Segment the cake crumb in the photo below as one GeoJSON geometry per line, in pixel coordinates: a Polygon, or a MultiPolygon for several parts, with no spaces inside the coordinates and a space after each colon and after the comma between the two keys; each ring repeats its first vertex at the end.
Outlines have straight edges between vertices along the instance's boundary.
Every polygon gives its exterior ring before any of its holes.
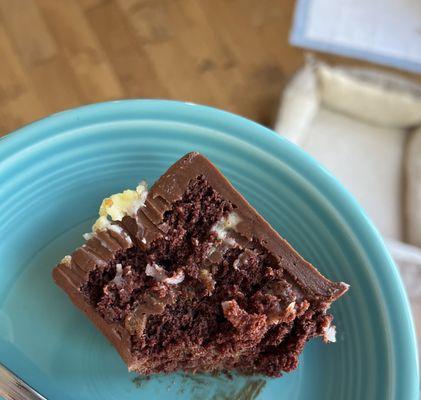
{"type": "Polygon", "coordinates": [[[143,384],[147,382],[151,379],[151,376],[149,375],[140,375],[133,378],[132,381],[135,385],[138,388],[142,387],[143,384]]]}
{"type": "Polygon", "coordinates": [[[212,294],[215,288],[216,283],[211,273],[206,269],[201,269],[199,273],[199,278],[203,285],[204,285],[208,295],[212,294]]]}

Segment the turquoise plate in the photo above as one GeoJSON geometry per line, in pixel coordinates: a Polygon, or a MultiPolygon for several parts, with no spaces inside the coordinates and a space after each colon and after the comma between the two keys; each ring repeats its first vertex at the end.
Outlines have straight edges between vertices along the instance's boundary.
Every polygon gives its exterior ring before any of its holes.
{"type": "Polygon", "coordinates": [[[23,128],[0,141],[0,360],[49,399],[157,399],[304,399],[380,399],[414,400],[417,395],[419,382],[414,329],[406,296],[397,271],[378,234],[356,202],[332,176],[301,150],[264,127],[228,113],[197,105],[164,101],[129,100],[92,105],[57,114],[23,128]],[[176,374],[143,380],[129,373],[117,353],[105,339],[52,282],[51,271],[60,258],[82,243],[82,233],[88,231],[96,215],[100,202],[106,195],[134,185],[143,178],[152,183],[171,163],[192,150],[201,152],[211,159],[269,222],[329,278],[350,283],[352,289],[332,307],[338,330],[338,343],[324,346],[318,339],[309,344],[302,355],[299,369],[278,379],[236,377],[232,379],[176,374]]]}

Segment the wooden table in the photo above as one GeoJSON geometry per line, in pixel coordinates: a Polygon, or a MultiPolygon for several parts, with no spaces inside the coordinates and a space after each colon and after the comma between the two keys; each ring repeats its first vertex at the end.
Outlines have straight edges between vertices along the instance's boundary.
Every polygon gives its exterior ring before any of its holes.
{"type": "MultiPolygon", "coordinates": [[[[88,103],[121,98],[166,98],[184,100],[216,106],[245,116],[267,125],[271,124],[275,116],[281,91],[288,79],[303,64],[303,51],[288,45],[288,38],[294,6],[294,0],[0,0],[0,136],[29,122],[57,111],[88,103]]],[[[334,57],[324,57],[329,60],[338,60],[334,57]]]]}

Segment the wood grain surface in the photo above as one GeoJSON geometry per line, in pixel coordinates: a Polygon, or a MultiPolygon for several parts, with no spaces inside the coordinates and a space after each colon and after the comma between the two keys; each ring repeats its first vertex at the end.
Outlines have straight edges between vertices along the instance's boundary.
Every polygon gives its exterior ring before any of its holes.
{"type": "MultiPolygon", "coordinates": [[[[243,115],[269,126],[275,117],[281,91],[288,79],[303,63],[304,52],[287,44],[295,4],[293,0],[0,0],[0,136],[34,120],[55,112],[87,103],[123,98],[167,98],[201,103],[218,107],[243,115]]],[[[323,56],[330,61],[356,62],[329,56],[323,56]]]]}

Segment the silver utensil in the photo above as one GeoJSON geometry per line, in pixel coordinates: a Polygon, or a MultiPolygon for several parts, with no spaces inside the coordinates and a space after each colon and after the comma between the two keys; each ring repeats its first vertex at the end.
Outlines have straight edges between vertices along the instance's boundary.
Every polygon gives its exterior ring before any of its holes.
{"type": "Polygon", "coordinates": [[[0,363],[0,396],[3,396],[5,400],[46,400],[46,398],[41,395],[26,383],[10,371],[10,370],[0,363]]]}

